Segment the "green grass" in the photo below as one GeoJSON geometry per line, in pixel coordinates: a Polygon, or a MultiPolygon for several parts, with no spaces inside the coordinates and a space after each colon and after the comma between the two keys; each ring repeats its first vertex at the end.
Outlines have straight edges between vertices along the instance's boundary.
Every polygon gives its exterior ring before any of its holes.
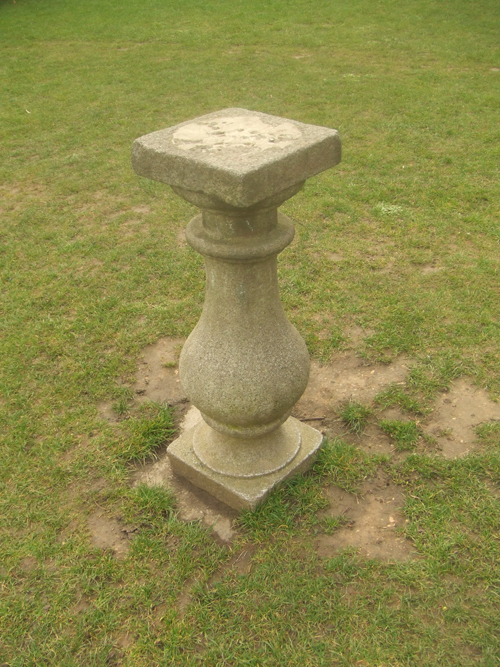
{"type": "Polygon", "coordinates": [[[497,423],[479,427],[477,453],[455,461],[411,453],[403,462],[373,457],[339,440],[327,444],[313,472],[277,491],[257,513],[240,516],[240,536],[232,547],[221,547],[203,526],[180,520],[170,492],[131,487],[134,463],[157,454],[174,432],[169,407],[151,405],[138,412],[130,391],[141,350],[162,336],[186,336],[202,312],[204,285],[202,259],[176,239],[196,210],[162,186],[136,177],[130,166],[130,148],[135,137],[217,109],[240,106],[339,129],[344,146],[340,166],[315,178],[282,209],[297,222],[296,240],[280,257],[280,284],[286,313],[304,337],[314,358],[324,360],[347,346],[352,325],[371,333],[356,349],[366,359],[388,362],[401,354],[412,360],[408,381],[377,397],[376,407],[398,406],[412,418],[430,415],[436,395],[464,375],[500,398],[499,251],[500,247],[499,108],[500,82],[499,4],[490,0],[409,0],[405,2],[353,0],[158,1],[1,0],[0,5],[0,366],[0,662],[11,667],[130,665],[251,665],[496,666],[500,659],[499,563],[500,471],[497,423]],[[355,493],[381,469],[404,489],[405,534],[412,540],[419,557],[405,563],[384,563],[347,551],[325,560],[316,554],[317,532],[334,532],[340,524],[318,518],[331,483],[355,493]],[[118,558],[91,545],[86,521],[98,508],[135,528],[127,557],[118,558]],[[253,549],[251,572],[239,575],[229,567],[232,556],[253,549]],[[111,402],[119,420],[105,423],[97,409],[101,401],[111,402]],[[177,602],[188,588],[192,598],[182,615],[177,602]]]}
{"type": "Polygon", "coordinates": [[[340,412],[340,417],[350,431],[354,432],[357,435],[361,435],[368,421],[368,419],[371,414],[371,410],[362,404],[357,402],[351,401],[342,408],[340,412]]]}
{"type": "Polygon", "coordinates": [[[383,431],[393,438],[395,443],[395,449],[398,451],[403,451],[415,449],[421,434],[417,424],[413,421],[387,420],[380,420],[379,425],[383,431]]]}
{"type": "Polygon", "coordinates": [[[485,443],[491,445],[496,446],[500,445],[500,422],[489,422],[480,425],[477,427],[476,432],[479,439],[485,443]]]}
{"type": "Polygon", "coordinates": [[[139,417],[128,422],[129,430],[126,447],[121,454],[124,460],[128,462],[143,461],[147,458],[152,456],[158,448],[171,439],[175,432],[172,411],[168,405],[160,405],[152,403],[145,403],[141,408],[139,417]]]}
{"type": "MultiPolygon", "coordinates": [[[[420,399],[412,396],[403,387],[396,385],[391,385],[385,390],[379,393],[375,398],[375,403],[382,409],[396,406],[407,412],[419,415],[425,415],[429,410],[429,408],[425,408],[420,399]]],[[[433,391],[431,395],[435,394],[433,391]]]]}

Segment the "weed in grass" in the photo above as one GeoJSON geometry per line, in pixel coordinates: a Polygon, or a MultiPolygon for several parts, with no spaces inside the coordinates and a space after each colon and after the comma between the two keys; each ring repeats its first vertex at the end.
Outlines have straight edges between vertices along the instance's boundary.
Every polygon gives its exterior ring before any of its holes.
{"type": "Polygon", "coordinates": [[[319,452],[318,458],[314,466],[314,472],[321,477],[328,483],[335,484],[350,493],[356,493],[361,483],[368,477],[374,474],[378,466],[388,463],[387,457],[379,455],[371,456],[338,438],[330,442],[326,442],[319,452]]]}
{"type": "Polygon", "coordinates": [[[157,486],[147,486],[142,484],[137,487],[129,491],[126,495],[127,502],[124,506],[123,510],[127,521],[136,521],[145,522],[149,524],[162,525],[167,520],[171,519],[175,514],[175,498],[172,492],[168,489],[157,486]]]}
{"type": "Polygon", "coordinates": [[[341,418],[347,426],[349,430],[359,436],[363,431],[371,414],[371,410],[362,404],[357,402],[350,402],[342,408],[340,412],[340,416],[341,418]]]}
{"type": "Polygon", "coordinates": [[[384,409],[396,406],[407,412],[419,415],[425,415],[429,410],[419,400],[414,398],[407,394],[403,387],[396,384],[392,384],[386,389],[375,396],[374,401],[381,409],[384,409]]]}
{"type": "Polygon", "coordinates": [[[492,421],[487,423],[481,424],[476,427],[476,434],[481,442],[488,445],[493,446],[500,447],[500,422],[496,421],[492,421]]]}
{"type": "Polygon", "coordinates": [[[129,409],[129,401],[125,398],[121,398],[112,404],[112,408],[115,413],[120,417],[126,415],[129,409]]]}
{"type": "Polygon", "coordinates": [[[331,535],[340,528],[344,527],[350,524],[350,520],[344,515],[337,516],[328,516],[324,517],[320,520],[319,525],[324,534],[331,535]]]}
{"type": "Polygon", "coordinates": [[[415,449],[421,434],[420,430],[414,421],[382,420],[379,423],[380,428],[386,433],[394,439],[396,451],[406,451],[415,449]]]}
{"type": "Polygon", "coordinates": [[[173,414],[170,406],[150,402],[142,406],[138,417],[127,420],[126,424],[129,435],[124,444],[120,457],[123,462],[130,462],[143,461],[154,454],[157,449],[167,444],[175,432],[173,414]]]}
{"type": "Polygon", "coordinates": [[[243,511],[237,519],[237,524],[246,531],[249,536],[258,541],[268,538],[278,532],[294,533],[300,525],[300,520],[315,523],[314,513],[329,506],[329,502],[323,494],[321,485],[316,475],[308,474],[294,478],[271,493],[266,502],[254,511],[243,511]]]}
{"type": "Polygon", "coordinates": [[[131,406],[133,398],[133,393],[130,387],[120,386],[115,388],[113,392],[113,396],[115,400],[112,405],[113,411],[120,417],[124,417],[128,412],[131,406]]]}
{"type": "Polygon", "coordinates": [[[397,215],[403,212],[404,208],[401,206],[393,204],[389,204],[381,202],[375,206],[375,210],[384,215],[397,215]]]}

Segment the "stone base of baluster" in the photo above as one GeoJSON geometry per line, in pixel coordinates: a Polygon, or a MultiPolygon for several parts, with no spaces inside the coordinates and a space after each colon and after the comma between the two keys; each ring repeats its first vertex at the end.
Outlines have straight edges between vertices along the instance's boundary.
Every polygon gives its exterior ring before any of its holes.
{"type": "Polygon", "coordinates": [[[182,435],[169,446],[167,451],[173,471],[234,509],[248,509],[253,510],[264,501],[270,491],[287,479],[308,469],[312,465],[324,438],[320,432],[294,418],[290,417],[278,430],[254,442],[254,447],[238,438],[229,438],[216,433],[203,421],[182,435]],[[226,456],[220,456],[220,445],[226,448],[226,456]],[[242,465],[235,465],[238,459],[242,459],[242,465]],[[231,447],[231,440],[234,440],[234,452],[231,447]]]}

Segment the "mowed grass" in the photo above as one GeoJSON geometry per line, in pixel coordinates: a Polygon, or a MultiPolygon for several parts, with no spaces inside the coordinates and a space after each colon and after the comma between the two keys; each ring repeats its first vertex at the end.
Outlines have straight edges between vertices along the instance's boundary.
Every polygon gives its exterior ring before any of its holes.
{"type": "Polygon", "coordinates": [[[347,346],[353,325],[368,332],[357,353],[386,363],[401,353],[413,360],[408,383],[378,397],[379,405],[399,405],[414,416],[429,414],[435,395],[464,374],[500,398],[500,124],[500,6],[491,0],[380,0],[278,0],[142,1],[0,0],[0,301],[0,532],[0,663],[10,666],[155,665],[496,666],[500,660],[500,448],[496,423],[479,428],[477,453],[453,462],[411,453],[399,462],[370,456],[340,440],[327,444],[313,472],[278,491],[258,513],[241,515],[238,540],[230,547],[220,545],[201,524],[179,520],[171,492],[131,487],[133,464],[153,454],[172,435],[172,416],[163,405],[134,411],[129,393],[141,348],[163,336],[187,336],[200,314],[204,289],[203,260],[177,239],[195,210],[163,186],[136,177],[130,167],[131,142],[138,136],[220,108],[239,106],[339,129],[343,143],[343,163],[308,182],[303,191],[282,208],[298,223],[295,242],[280,256],[280,280],[285,311],[307,341],[312,357],[323,360],[347,346]],[[347,551],[325,560],[314,549],[328,483],[353,491],[381,469],[405,489],[405,532],[418,555],[408,562],[381,562],[347,551]],[[123,559],[91,545],[86,519],[98,509],[133,527],[130,552],[123,559]],[[224,564],[248,547],[254,551],[250,573],[238,574],[224,564]],[[110,399],[123,420],[111,425],[97,415],[100,401],[110,399]],[[182,613],[178,600],[188,588],[192,599],[182,613]]]}

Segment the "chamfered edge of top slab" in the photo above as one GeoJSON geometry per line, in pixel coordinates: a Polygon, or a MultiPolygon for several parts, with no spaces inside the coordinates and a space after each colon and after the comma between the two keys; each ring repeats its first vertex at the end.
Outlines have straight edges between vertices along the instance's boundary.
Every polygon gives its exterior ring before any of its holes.
{"type": "Polygon", "coordinates": [[[337,130],[237,108],[231,108],[205,115],[169,128],[151,133],[135,139],[132,150],[132,165],[138,175],[176,187],[202,192],[215,197],[232,206],[247,208],[337,164],[341,161],[341,143],[337,130]]]}

